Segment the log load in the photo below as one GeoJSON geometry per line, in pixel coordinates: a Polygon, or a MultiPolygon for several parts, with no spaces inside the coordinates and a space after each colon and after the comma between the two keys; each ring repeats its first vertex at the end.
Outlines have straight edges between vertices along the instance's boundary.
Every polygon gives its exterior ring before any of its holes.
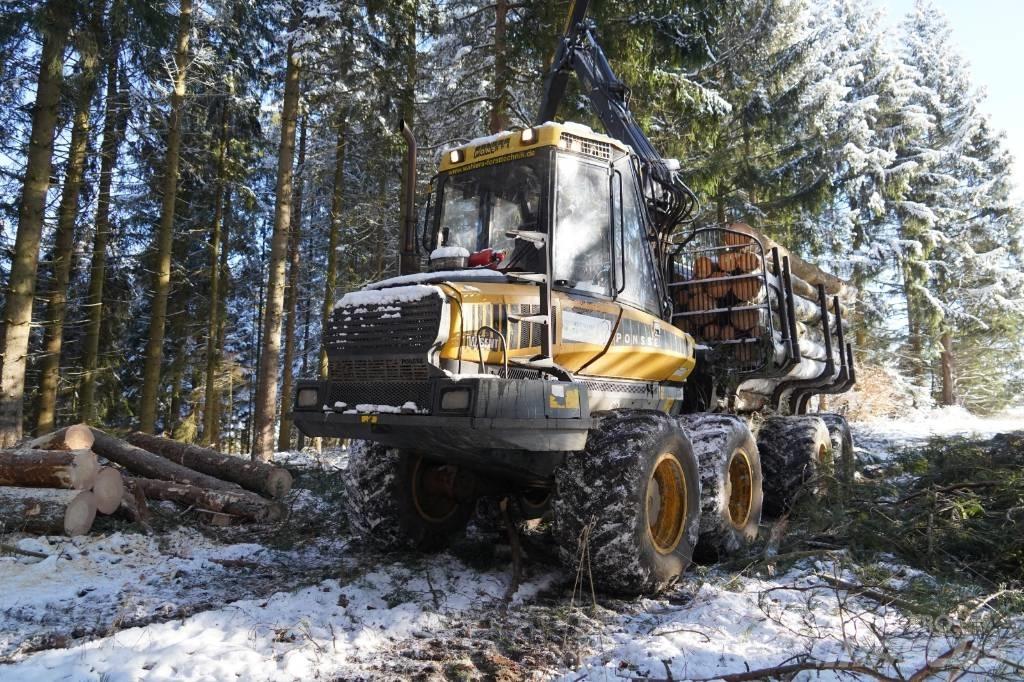
{"type": "MultiPolygon", "coordinates": [[[[760,241],[766,254],[774,248],[778,248],[780,257],[788,256],[792,273],[798,278],[813,286],[821,285],[825,287],[827,293],[840,296],[843,301],[852,302],[857,294],[855,288],[838,278],[805,261],[747,224],[741,223],[727,225],[728,229],[748,234],[760,241]]],[[[740,236],[726,233],[726,243],[730,237],[735,238],[740,236]]]]}
{"type": "Polygon", "coordinates": [[[142,476],[218,490],[231,491],[241,491],[241,487],[237,484],[207,475],[173,462],[163,457],[115,438],[97,429],[91,429],[95,438],[94,451],[100,455],[120,465],[131,472],[142,476]]]}
{"type": "Polygon", "coordinates": [[[242,490],[210,490],[192,485],[145,478],[133,478],[130,482],[150,500],[166,500],[192,507],[199,510],[232,516],[244,521],[275,522],[284,518],[286,510],[282,503],[265,499],[255,494],[242,490]]]}
{"type": "Polygon", "coordinates": [[[92,488],[99,469],[96,455],[89,450],[55,451],[24,449],[0,451],[0,486],[15,486],[37,488],[55,488],[79,490],[87,490],[92,488]]]}
{"type": "Polygon", "coordinates": [[[5,532],[28,532],[46,534],[65,534],[71,536],[86,534],[91,528],[97,511],[95,495],[89,491],[42,488],[0,487],[0,524],[5,532]]]}
{"type": "Polygon", "coordinates": [[[128,436],[128,441],[132,444],[159,455],[171,461],[199,472],[236,483],[246,489],[279,499],[287,495],[292,485],[292,476],[287,470],[270,464],[255,462],[223,454],[211,449],[179,442],[169,439],[136,432],[128,436]]]}
{"type": "Polygon", "coordinates": [[[111,467],[102,467],[97,475],[93,490],[97,500],[97,509],[99,513],[107,515],[112,514],[119,508],[125,495],[125,488],[121,472],[111,467]]]}
{"type": "Polygon", "coordinates": [[[41,436],[27,443],[25,447],[30,449],[49,450],[90,450],[94,442],[94,438],[91,428],[84,424],[76,424],[41,436]]]}

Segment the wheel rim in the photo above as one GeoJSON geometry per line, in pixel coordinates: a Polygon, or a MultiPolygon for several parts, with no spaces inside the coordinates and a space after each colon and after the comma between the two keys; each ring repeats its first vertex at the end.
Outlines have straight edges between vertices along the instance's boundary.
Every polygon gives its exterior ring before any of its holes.
{"type": "Polygon", "coordinates": [[[741,529],[745,527],[749,518],[753,502],[753,473],[749,458],[746,452],[741,449],[737,449],[730,459],[728,470],[728,512],[731,523],[737,528],[741,529]]]}
{"type": "Polygon", "coordinates": [[[831,473],[832,469],[832,452],[830,447],[823,443],[819,445],[817,453],[817,467],[815,473],[815,482],[814,491],[816,495],[821,496],[825,495],[828,491],[827,474],[831,473]]]}
{"type": "Polygon", "coordinates": [[[443,522],[454,514],[458,506],[454,499],[427,494],[424,489],[424,476],[429,473],[430,465],[425,464],[422,457],[418,457],[414,465],[411,480],[411,495],[414,506],[418,514],[428,522],[437,523],[443,522]]]}
{"type": "Polygon", "coordinates": [[[660,554],[669,554],[677,548],[684,533],[687,513],[686,476],[677,458],[671,453],[664,453],[657,460],[647,484],[646,498],[647,530],[652,545],[660,554]]]}

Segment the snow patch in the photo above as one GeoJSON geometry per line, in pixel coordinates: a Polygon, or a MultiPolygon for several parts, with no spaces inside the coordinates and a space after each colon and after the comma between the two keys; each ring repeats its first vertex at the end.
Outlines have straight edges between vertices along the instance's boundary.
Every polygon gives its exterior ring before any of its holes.
{"type": "MultiPolygon", "coordinates": [[[[339,302],[335,305],[335,309],[370,305],[377,306],[384,306],[399,303],[406,303],[419,301],[431,297],[442,297],[441,291],[435,287],[414,285],[410,286],[398,286],[382,291],[366,289],[345,294],[339,302]]],[[[361,313],[370,312],[365,308],[358,308],[353,312],[361,313]]]]}

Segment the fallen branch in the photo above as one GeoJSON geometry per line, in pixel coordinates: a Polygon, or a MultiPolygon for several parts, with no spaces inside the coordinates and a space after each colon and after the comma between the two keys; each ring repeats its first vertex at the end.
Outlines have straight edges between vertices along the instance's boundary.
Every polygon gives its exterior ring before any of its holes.
{"type": "Polygon", "coordinates": [[[849,582],[826,574],[816,573],[815,575],[833,587],[861,596],[868,598],[885,606],[894,605],[909,611],[918,610],[918,606],[911,602],[895,595],[878,589],[849,582]]]}
{"type": "Polygon", "coordinates": [[[34,558],[45,559],[49,557],[47,554],[30,550],[25,550],[9,544],[0,544],[0,554],[5,554],[20,555],[34,558]]]}

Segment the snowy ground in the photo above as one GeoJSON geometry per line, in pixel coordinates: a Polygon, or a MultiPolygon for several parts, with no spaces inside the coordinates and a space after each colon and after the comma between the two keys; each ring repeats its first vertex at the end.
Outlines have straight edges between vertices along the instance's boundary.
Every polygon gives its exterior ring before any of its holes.
{"type": "MultiPolygon", "coordinates": [[[[507,550],[486,537],[464,542],[449,553],[433,556],[381,556],[352,547],[336,522],[339,512],[336,485],[343,459],[288,455],[288,465],[299,469],[291,522],[274,529],[169,529],[147,537],[113,524],[104,532],[77,539],[2,538],[3,542],[50,555],[44,559],[0,555],[0,680],[228,680],[387,679],[698,679],[805,661],[854,661],[896,677],[907,676],[968,639],[955,619],[925,617],[835,588],[836,579],[857,583],[869,576],[875,585],[939,592],[941,587],[927,575],[889,562],[855,566],[841,551],[791,564],[697,568],[675,590],[656,599],[625,601],[599,596],[595,607],[588,588],[574,593],[571,575],[541,561],[528,562],[526,578],[510,600],[506,594],[511,577],[507,550]]],[[[880,457],[934,434],[1023,430],[1024,419],[995,424],[946,413],[903,422],[875,422],[858,428],[859,440],[869,455],[880,457]]],[[[977,671],[990,671],[1024,659],[1024,622],[993,623],[986,649],[995,656],[980,663],[977,671]]],[[[849,679],[847,672],[802,672],[804,679],[849,679]]]]}

